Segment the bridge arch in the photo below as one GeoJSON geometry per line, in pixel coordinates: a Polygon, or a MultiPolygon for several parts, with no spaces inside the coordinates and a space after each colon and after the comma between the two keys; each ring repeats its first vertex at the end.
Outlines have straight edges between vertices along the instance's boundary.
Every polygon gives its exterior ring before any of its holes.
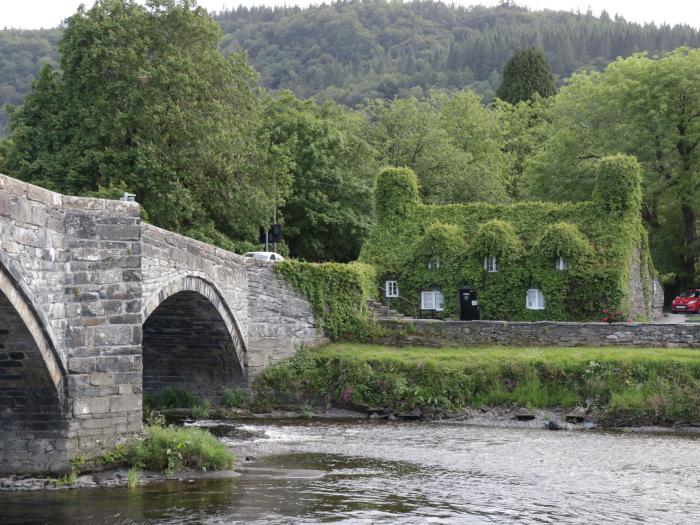
{"type": "Polygon", "coordinates": [[[181,388],[192,392],[202,398],[218,400],[226,388],[247,387],[247,353],[238,323],[222,294],[212,282],[199,275],[187,275],[173,279],[145,300],[143,311],[144,320],[142,345],[143,363],[143,394],[155,395],[167,387],[181,388]]]}
{"type": "Polygon", "coordinates": [[[56,444],[63,436],[68,424],[64,408],[65,370],[62,365],[47,326],[33,305],[30,298],[17,282],[4,263],[0,261],[0,427],[2,431],[0,442],[0,471],[13,472],[51,468],[61,453],[56,444]],[[27,433],[31,433],[32,439],[27,439],[27,433]]]}

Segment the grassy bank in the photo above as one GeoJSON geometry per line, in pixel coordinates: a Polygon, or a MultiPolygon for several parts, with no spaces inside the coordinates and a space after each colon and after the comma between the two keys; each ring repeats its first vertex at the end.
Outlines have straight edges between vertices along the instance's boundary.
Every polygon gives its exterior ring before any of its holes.
{"type": "Polygon", "coordinates": [[[258,402],[278,406],[283,404],[385,407],[398,411],[407,411],[415,407],[437,407],[452,411],[468,407],[501,406],[506,405],[533,408],[557,408],[584,407],[602,423],[611,425],[646,424],[700,423],[700,350],[686,349],[592,348],[530,348],[486,347],[437,349],[427,348],[395,348],[383,346],[348,344],[334,344],[315,351],[302,351],[292,358],[266,370],[256,383],[258,402]]]}

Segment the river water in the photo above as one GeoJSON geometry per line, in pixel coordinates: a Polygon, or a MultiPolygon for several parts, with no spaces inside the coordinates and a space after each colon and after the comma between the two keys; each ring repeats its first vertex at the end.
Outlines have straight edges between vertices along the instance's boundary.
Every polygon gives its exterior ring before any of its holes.
{"type": "Polygon", "coordinates": [[[557,432],[535,429],[492,428],[446,423],[296,421],[243,423],[242,428],[256,436],[244,440],[223,430],[221,438],[240,452],[240,476],[228,479],[157,483],[134,489],[102,489],[0,494],[0,523],[107,524],[349,523],[448,523],[667,524],[700,524],[700,438],[692,435],[641,434],[587,431],[557,432]],[[247,462],[242,458],[253,453],[257,459],[247,462]]]}

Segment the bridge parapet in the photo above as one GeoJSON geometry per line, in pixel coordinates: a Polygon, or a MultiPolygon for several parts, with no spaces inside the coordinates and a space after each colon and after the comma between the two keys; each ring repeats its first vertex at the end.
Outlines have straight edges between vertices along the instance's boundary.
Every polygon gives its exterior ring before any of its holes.
{"type": "Polygon", "coordinates": [[[70,457],[99,455],[142,428],[142,400],[144,389],[154,393],[166,386],[181,386],[214,399],[226,388],[247,385],[249,379],[266,366],[289,355],[301,344],[314,345],[321,341],[308,301],[289,287],[270,264],[251,261],[224,250],[141,222],[138,203],[65,196],[0,175],[0,430],[0,472],[68,470],[70,457]]]}

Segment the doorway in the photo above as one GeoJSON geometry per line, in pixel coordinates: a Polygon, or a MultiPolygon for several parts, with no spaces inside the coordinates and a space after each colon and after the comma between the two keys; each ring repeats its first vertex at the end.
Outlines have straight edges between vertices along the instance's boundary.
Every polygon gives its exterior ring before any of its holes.
{"type": "Polygon", "coordinates": [[[480,308],[478,303],[476,290],[467,285],[460,288],[459,293],[460,316],[460,320],[480,320],[480,308]]]}

